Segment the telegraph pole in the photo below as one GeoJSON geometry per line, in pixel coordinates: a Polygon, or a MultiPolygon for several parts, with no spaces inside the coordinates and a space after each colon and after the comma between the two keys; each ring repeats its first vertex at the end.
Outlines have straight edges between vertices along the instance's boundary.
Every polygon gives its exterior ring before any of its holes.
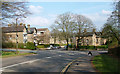
{"type": "Polygon", "coordinates": [[[17,22],[18,18],[16,18],[16,54],[18,54],[18,39],[17,28],[17,22]]]}

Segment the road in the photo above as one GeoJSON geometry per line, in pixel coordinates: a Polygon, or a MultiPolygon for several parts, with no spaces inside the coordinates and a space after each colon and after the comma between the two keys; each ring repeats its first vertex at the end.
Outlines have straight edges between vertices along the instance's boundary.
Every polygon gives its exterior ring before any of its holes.
{"type": "MultiPolygon", "coordinates": [[[[73,60],[77,59],[78,57],[82,57],[80,58],[87,56],[88,51],[64,51],[57,49],[59,50],[51,50],[39,51],[38,54],[26,56],[21,56],[6,58],[2,59],[2,68],[0,70],[4,72],[60,72],[67,64],[73,60]]],[[[98,52],[102,52],[102,51],[92,51],[93,55],[97,55],[100,53],[98,52]]]]}

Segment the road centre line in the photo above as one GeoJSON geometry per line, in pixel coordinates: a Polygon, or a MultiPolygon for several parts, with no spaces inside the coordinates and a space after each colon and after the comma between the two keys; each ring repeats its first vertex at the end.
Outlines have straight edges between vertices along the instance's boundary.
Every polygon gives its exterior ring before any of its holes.
{"type": "Polygon", "coordinates": [[[4,70],[4,69],[16,66],[23,64],[30,63],[32,63],[41,59],[35,59],[37,60],[33,60],[20,63],[11,65],[9,66],[4,67],[0,68],[0,71],[4,70]]]}
{"type": "MultiPolygon", "coordinates": [[[[4,67],[0,68],[0,72],[4,70],[5,69],[9,68],[20,65],[30,63],[32,63],[40,60],[41,59],[37,59],[35,60],[27,61],[16,64],[11,65],[4,67]]],[[[53,58],[51,57],[44,57],[47,58],[53,58]]],[[[54,56],[52,57],[57,57],[55,56],[54,56]]],[[[59,56],[61,56],[60,54],[59,56]]]]}

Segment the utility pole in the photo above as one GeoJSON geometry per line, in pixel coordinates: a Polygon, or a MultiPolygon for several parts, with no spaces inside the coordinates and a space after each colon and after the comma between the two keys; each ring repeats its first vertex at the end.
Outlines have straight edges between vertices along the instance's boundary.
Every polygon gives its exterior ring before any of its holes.
{"type": "Polygon", "coordinates": [[[18,18],[16,18],[16,54],[18,54],[18,39],[17,28],[17,22],[18,18]]]}

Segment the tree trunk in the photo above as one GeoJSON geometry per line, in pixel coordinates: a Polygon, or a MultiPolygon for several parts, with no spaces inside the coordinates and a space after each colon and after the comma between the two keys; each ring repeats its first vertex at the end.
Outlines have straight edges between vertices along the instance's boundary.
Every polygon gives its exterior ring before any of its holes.
{"type": "Polygon", "coordinates": [[[69,42],[68,44],[68,39],[66,39],[67,43],[66,51],[67,49],[68,51],[69,42]]]}

